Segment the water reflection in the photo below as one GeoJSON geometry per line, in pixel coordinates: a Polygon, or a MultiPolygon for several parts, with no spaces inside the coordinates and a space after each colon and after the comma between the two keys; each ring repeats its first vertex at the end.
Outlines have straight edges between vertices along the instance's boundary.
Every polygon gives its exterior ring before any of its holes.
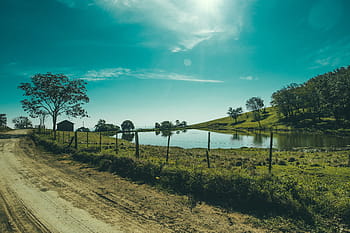
{"type": "Polygon", "coordinates": [[[291,133],[289,134],[275,134],[274,139],[276,139],[278,143],[278,147],[282,149],[288,149],[296,147],[342,147],[346,146],[350,144],[350,138],[348,137],[343,137],[331,135],[317,134],[309,134],[295,133],[291,133]]]}
{"type": "Polygon", "coordinates": [[[262,147],[263,141],[264,138],[269,138],[265,136],[263,136],[263,135],[259,133],[260,134],[255,134],[253,137],[253,143],[258,146],[260,147],[261,145],[262,147]]]}
{"type": "Polygon", "coordinates": [[[236,132],[232,135],[231,140],[239,140],[237,141],[242,140],[242,136],[237,132],[239,131],[234,131],[236,132]]]}
{"type": "MultiPolygon", "coordinates": [[[[180,131],[158,130],[160,131],[139,133],[140,140],[140,144],[151,145],[158,145],[162,146],[166,145],[166,137],[171,136],[171,145],[186,148],[206,148],[208,144],[208,131],[194,130],[180,131]]],[[[350,137],[343,137],[321,134],[285,133],[282,134],[274,133],[273,146],[278,149],[289,149],[297,147],[344,147],[350,143],[350,137]]],[[[247,134],[243,134],[239,131],[232,134],[227,134],[211,132],[211,148],[233,148],[248,147],[267,148],[269,147],[270,139],[269,135],[264,132],[259,133],[259,132],[247,134]]],[[[127,137],[132,140],[135,135],[123,135],[122,138],[127,137]]]]}
{"type": "Polygon", "coordinates": [[[134,140],[135,134],[133,133],[123,133],[122,135],[122,139],[132,142],[134,140]]]}
{"type": "Polygon", "coordinates": [[[162,137],[166,137],[171,136],[175,133],[175,134],[179,135],[179,134],[187,132],[187,130],[185,129],[183,130],[178,130],[174,131],[168,130],[157,130],[156,129],[155,134],[157,137],[160,133],[162,137]]]}

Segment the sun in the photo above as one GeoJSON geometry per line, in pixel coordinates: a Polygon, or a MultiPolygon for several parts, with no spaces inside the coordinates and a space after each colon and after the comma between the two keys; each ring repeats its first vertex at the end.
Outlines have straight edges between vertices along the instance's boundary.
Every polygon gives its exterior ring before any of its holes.
{"type": "Polygon", "coordinates": [[[204,12],[211,12],[216,10],[220,4],[221,4],[222,0],[195,0],[195,5],[198,10],[204,12]]]}

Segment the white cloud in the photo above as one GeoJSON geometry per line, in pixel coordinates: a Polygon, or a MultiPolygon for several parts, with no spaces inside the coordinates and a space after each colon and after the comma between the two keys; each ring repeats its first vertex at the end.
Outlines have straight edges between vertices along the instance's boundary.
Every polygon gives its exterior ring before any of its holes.
{"type": "Polygon", "coordinates": [[[243,76],[239,78],[242,80],[249,80],[249,81],[253,80],[257,80],[258,79],[252,76],[243,76]]]}
{"type": "MultiPolygon", "coordinates": [[[[249,7],[254,0],[90,0],[89,2],[94,1],[95,4],[114,14],[116,19],[121,23],[141,24],[146,25],[146,40],[158,40],[156,44],[160,43],[164,46],[167,46],[170,51],[177,52],[191,50],[199,44],[205,41],[215,39],[221,40],[229,38],[234,39],[238,39],[246,20],[247,13],[249,7]],[[155,36],[156,30],[158,34],[155,36]]],[[[73,7],[78,4],[82,4],[82,0],[57,0],[66,3],[69,7],[73,7]]]]}
{"type": "Polygon", "coordinates": [[[123,68],[114,68],[110,69],[91,70],[80,76],[75,75],[81,79],[89,81],[99,81],[110,80],[118,78],[125,78],[148,79],[160,79],[164,80],[185,81],[192,82],[213,83],[221,83],[224,81],[218,80],[211,80],[201,79],[195,76],[181,74],[175,73],[169,73],[162,70],[142,70],[134,71],[129,69],[123,68]]]}
{"type": "Polygon", "coordinates": [[[80,79],[88,81],[100,81],[109,80],[106,78],[98,78],[86,77],[82,77],[84,78],[80,78],[80,79]]]}
{"type": "Polygon", "coordinates": [[[83,75],[83,79],[88,79],[105,78],[100,80],[104,80],[108,78],[117,78],[121,76],[121,75],[125,75],[129,73],[131,71],[130,69],[120,68],[114,68],[110,69],[102,69],[97,71],[95,70],[91,70],[87,72],[87,73],[83,75]]]}

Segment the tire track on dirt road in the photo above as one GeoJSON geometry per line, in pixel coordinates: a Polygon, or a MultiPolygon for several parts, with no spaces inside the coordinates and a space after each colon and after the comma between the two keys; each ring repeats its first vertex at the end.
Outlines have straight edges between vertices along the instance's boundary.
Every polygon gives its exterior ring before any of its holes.
{"type": "Polygon", "coordinates": [[[53,191],[40,189],[28,181],[31,181],[24,175],[30,173],[30,170],[23,166],[20,159],[17,159],[18,154],[20,154],[19,144],[19,139],[11,138],[9,139],[1,139],[0,164],[1,188],[2,198],[5,203],[15,229],[20,232],[73,232],[77,233],[118,232],[122,232],[118,226],[114,227],[93,217],[86,211],[75,207],[69,202],[59,197],[57,192],[53,191]]]}

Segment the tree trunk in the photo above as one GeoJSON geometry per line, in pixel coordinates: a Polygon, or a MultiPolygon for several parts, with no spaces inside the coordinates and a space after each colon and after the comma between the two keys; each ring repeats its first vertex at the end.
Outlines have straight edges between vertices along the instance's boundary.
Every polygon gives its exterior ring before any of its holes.
{"type": "Polygon", "coordinates": [[[56,140],[56,129],[57,115],[53,115],[52,117],[53,121],[53,126],[54,140],[56,140]]]}

